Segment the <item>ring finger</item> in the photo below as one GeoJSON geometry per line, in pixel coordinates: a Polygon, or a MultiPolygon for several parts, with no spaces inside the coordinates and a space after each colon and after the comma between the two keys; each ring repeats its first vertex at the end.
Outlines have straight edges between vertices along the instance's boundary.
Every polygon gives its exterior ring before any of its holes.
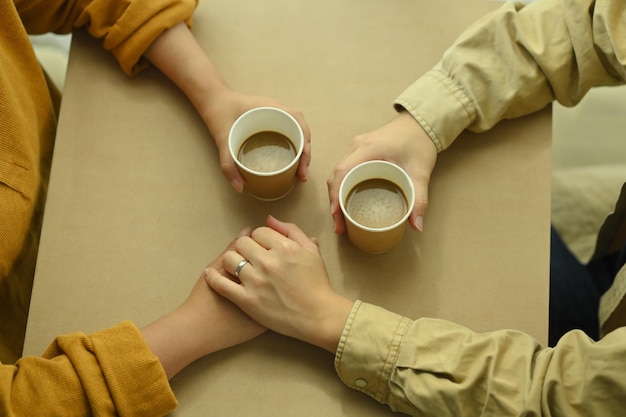
{"type": "Polygon", "coordinates": [[[229,251],[224,254],[223,259],[223,265],[225,270],[231,275],[238,279],[244,270],[251,267],[252,263],[237,252],[233,251],[229,251]]]}

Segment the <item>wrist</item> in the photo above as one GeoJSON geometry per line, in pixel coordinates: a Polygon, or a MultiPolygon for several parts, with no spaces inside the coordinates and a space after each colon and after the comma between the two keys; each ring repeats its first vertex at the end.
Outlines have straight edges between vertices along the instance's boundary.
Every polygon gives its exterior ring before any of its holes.
{"type": "Polygon", "coordinates": [[[187,81],[186,85],[180,87],[198,112],[204,118],[211,114],[214,110],[226,105],[226,102],[234,92],[221,78],[218,74],[211,74],[210,67],[205,71],[198,71],[187,81]]]}
{"type": "Polygon", "coordinates": [[[396,115],[397,116],[391,123],[396,125],[399,130],[404,132],[411,137],[418,138],[419,140],[432,146],[434,153],[438,152],[437,146],[435,142],[412,114],[405,110],[396,115]]]}
{"type": "Polygon", "coordinates": [[[326,350],[334,354],[336,351],[346,323],[348,319],[353,306],[355,302],[341,296],[337,296],[335,300],[327,305],[314,323],[312,323],[310,330],[306,333],[308,340],[304,340],[310,343],[326,350]]]}
{"type": "Polygon", "coordinates": [[[185,332],[181,331],[180,320],[178,319],[176,311],[162,317],[141,329],[142,334],[146,343],[153,353],[159,360],[164,369],[168,379],[172,378],[185,367],[196,359],[185,339],[185,332]]]}
{"type": "Polygon", "coordinates": [[[183,304],[176,309],[141,329],[144,339],[154,355],[158,357],[169,379],[170,379],[187,366],[196,360],[208,354],[221,349],[220,341],[214,339],[215,332],[207,328],[207,321],[197,312],[183,304]]]}

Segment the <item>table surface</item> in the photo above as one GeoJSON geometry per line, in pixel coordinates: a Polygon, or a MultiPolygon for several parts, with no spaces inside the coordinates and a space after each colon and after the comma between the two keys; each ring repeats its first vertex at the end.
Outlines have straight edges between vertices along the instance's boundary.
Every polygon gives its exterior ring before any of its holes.
{"type": "MultiPolygon", "coordinates": [[[[303,111],[312,130],[313,156],[309,182],[298,185],[288,197],[275,202],[260,202],[246,194],[236,195],[220,172],[216,150],[204,124],[183,95],[154,68],[132,79],[124,76],[112,56],[103,50],[98,41],[79,31],[73,37],[24,352],[39,355],[56,335],[78,330],[91,332],[130,318],[141,327],[182,303],[205,265],[245,226],[260,226],[268,214],[299,224],[309,235],[317,236],[334,287],[344,295],[374,303],[410,317],[430,316],[458,322],[480,332],[510,327],[529,333],[543,343],[547,338],[551,123],[550,109],[521,119],[503,122],[485,134],[464,133],[451,148],[440,155],[430,186],[430,206],[423,233],[407,232],[399,246],[385,255],[366,255],[333,233],[325,181],[355,135],[372,130],[395,117],[391,102],[410,83],[435,64],[447,46],[474,20],[500,4],[484,0],[319,0],[312,2],[277,0],[242,0],[235,2],[204,0],[194,15],[194,33],[232,87],[245,92],[269,96],[303,111]]],[[[342,384],[334,372],[332,354],[270,332],[252,341],[201,359],[171,381],[180,403],[175,416],[204,416],[209,409],[219,416],[297,416],[314,414],[328,416],[392,415],[390,410],[342,384]]]]}

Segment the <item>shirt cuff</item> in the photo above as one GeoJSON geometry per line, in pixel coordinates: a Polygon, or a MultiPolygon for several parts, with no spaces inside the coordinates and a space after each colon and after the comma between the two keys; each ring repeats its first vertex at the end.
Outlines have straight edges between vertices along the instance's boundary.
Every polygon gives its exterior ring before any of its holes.
{"type": "Polygon", "coordinates": [[[101,406],[109,401],[108,396],[119,416],[162,416],[172,411],[178,405],[161,363],[149,348],[136,326],[131,321],[125,321],[113,327],[88,335],[77,333],[57,337],[44,354],[44,358],[51,358],[60,354],[65,354],[73,365],[89,398],[89,402],[101,406]]]}
{"type": "Polygon", "coordinates": [[[398,110],[404,109],[410,113],[428,134],[433,141],[438,151],[442,151],[449,147],[453,142],[477,117],[477,110],[473,102],[463,88],[446,75],[442,69],[436,67],[425,74],[406,89],[394,102],[394,107],[398,110]]]}
{"type": "Polygon", "coordinates": [[[385,403],[389,394],[388,383],[390,376],[394,369],[399,352],[400,344],[411,321],[407,318],[370,304],[356,301],[345,326],[337,350],[335,360],[335,368],[339,377],[347,386],[364,393],[381,402],[385,403]]]}
{"type": "Polygon", "coordinates": [[[104,49],[111,51],[127,75],[134,75],[147,67],[149,63],[143,56],[145,52],[162,33],[181,22],[191,26],[191,17],[199,0],[170,0],[130,1],[122,7],[114,8],[108,0],[91,0],[74,24],[78,27],[88,27],[88,31],[93,37],[102,39],[104,49]]]}

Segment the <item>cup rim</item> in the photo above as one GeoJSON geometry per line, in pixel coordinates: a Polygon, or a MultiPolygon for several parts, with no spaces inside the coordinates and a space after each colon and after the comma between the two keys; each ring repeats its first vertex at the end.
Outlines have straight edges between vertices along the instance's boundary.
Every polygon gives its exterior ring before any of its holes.
{"type": "MultiPolygon", "coordinates": [[[[240,168],[253,175],[261,177],[274,176],[281,174],[293,168],[294,165],[299,162],[304,149],[304,134],[302,128],[296,119],[286,111],[276,107],[266,106],[261,107],[256,107],[241,114],[234,122],[229,131],[227,145],[229,149],[229,152],[236,165],[240,168]],[[296,126],[299,137],[301,138],[300,143],[296,150],[296,154],[292,161],[287,165],[279,170],[268,172],[263,172],[250,169],[239,161],[231,146],[231,136],[237,124],[241,122],[242,119],[252,113],[269,110],[278,112],[290,119],[296,126]]],[[[262,132],[264,130],[260,130],[254,133],[262,132]]],[[[277,132],[286,136],[284,133],[277,132]]],[[[292,140],[289,136],[288,140],[292,140]]]]}
{"type": "MultiPolygon", "coordinates": [[[[395,229],[396,228],[406,222],[413,210],[414,206],[414,196],[415,192],[413,184],[409,176],[404,169],[395,163],[384,160],[370,160],[359,164],[349,170],[342,180],[339,191],[339,197],[340,207],[345,217],[355,225],[365,231],[374,232],[383,232],[395,229]],[[343,198],[346,180],[355,170],[360,169],[364,166],[369,165],[386,165],[398,170],[406,181],[411,195],[409,196],[404,195],[407,199],[407,210],[403,217],[395,223],[391,225],[379,228],[377,228],[366,226],[354,220],[349,214],[345,206],[344,198],[343,198]]],[[[401,186],[394,181],[388,180],[399,186],[401,186]]],[[[404,194],[404,187],[401,188],[404,194]]]]}

